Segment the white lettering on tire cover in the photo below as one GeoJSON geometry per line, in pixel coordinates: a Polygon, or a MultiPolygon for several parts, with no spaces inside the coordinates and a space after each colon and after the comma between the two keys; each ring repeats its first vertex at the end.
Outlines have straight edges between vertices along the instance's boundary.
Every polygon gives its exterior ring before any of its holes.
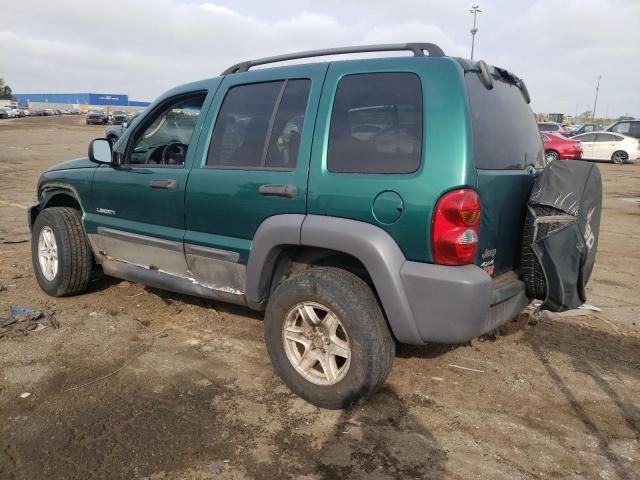
{"type": "Polygon", "coordinates": [[[591,225],[591,219],[593,214],[595,210],[595,206],[587,213],[587,219],[584,237],[587,248],[589,250],[592,248],[595,242],[595,236],[592,230],[591,225]]]}

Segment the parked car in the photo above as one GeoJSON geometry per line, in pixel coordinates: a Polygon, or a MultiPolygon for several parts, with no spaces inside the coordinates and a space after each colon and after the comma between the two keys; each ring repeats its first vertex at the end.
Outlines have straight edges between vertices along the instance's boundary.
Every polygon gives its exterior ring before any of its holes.
{"type": "Polygon", "coordinates": [[[580,141],[569,139],[553,133],[541,133],[547,161],[574,159],[581,159],[583,153],[580,141]]]}
{"type": "Polygon", "coordinates": [[[106,113],[102,110],[89,110],[86,115],[86,125],[95,124],[99,124],[104,125],[108,123],[108,117],[106,113]]]}
{"type": "Polygon", "coordinates": [[[607,127],[606,130],[607,131],[624,135],[640,139],[640,120],[627,120],[623,121],[618,121],[607,127]]]}
{"type": "Polygon", "coordinates": [[[538,125],[540,132],[546,132],[555,133],[559,134],[563,136],[568,136],[567,132],[564,129],[561,124],[550,122],[539,122],[538,125]]]}
{"type": "Polygon", "coordinates": [[[44,109],[44,115],[47,116],[53,116],[55,115],[55,111],[52,109],[44,109]]]}
{"type": "Polygon", "coordinates": [[[523,226],[534,173],[545,166],[544,151],[524,82],[506,70],[447,56],[435,44],[404,44],[324,50],[243,62],[226,69],[222,76],[174,88],[157,99],[124,133],[115,146],[105,138],[90,143],[88,158],[73,160],[48,168],[38,182],[38,204],[29,209],[34,272],[41,289],[53,296],[78,294],[88,287],[93,264],[100,265],[105,274],[174,291],[234,303],[265,312],[264,334],[267,350],[277,373],[296,394],[323,408],[344,408],[370,395],[386,381],[394,359],[396,342],[412,344],[466,342],[516,317],[530,301],[519,275],[523,226]],[[410,51],[414,56],[288,65],[280,68],[252,68],[286,60],[393,49],[410,51]]]}
{"type": "Polygon", "coordinates": [[[572,132],[569,132],[569,136],[572,137],[576,135],[579,135],[583,133],[588,133],[598,131],[602,131],[603,129],[600,125],[593,123],[586,123],[581,126],[577,129],[572,132]]]}
{"type": "Polygon", "coordinates": [[[123,123],[128,121],[128,116],[127,112],[119,110],[117,110],[112,112],[111,117],[111,121],[112,125],[119,125],[123,123]]]}
{"type": "Polygon", "coordinates": [[[640,158],[640,141],[635,138],[607,132],[598,132],[579,135],[572,139],[578,140],[582,143],[583,155],[583,159],[603,160],[607,160],[617,164],[623,164],[628,162],[632,162],[640,158]]]}
{"type": "Polygon", "coordinates": [[[23,110],[24,116],[28,116],[28,117],[32,116],[32,112],[28,109],[25,109],[23,110]]]}
{"type": "Polygon", "coordinates": [[[5,119],[9,118],[9,115],[6,109],[2,108],[0,108],[0,119],[5,119]]]}
{"type": "Polygon", "coordinates": [[[106,128],[105,137],[110,140],[114,143],[119,139],[122,134],[133,122],[140,114],[142,112],[135,112],[128,120],[124,122],[119,124],[115,124],[111,125],[106,128]]]}

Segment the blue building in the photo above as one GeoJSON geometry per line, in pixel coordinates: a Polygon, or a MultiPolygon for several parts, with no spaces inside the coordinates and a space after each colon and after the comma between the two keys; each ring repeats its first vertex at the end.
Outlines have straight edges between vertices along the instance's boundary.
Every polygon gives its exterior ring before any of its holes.
{"type": "Polygon", "coordinates": [[[82,93],[18,93],[14,95],[21,106],[36,108],[45,108],[48,104],[52,107],[59,108],[66,106],[66,108],[99,107],[146,107],[150,102],[130,101],[128,95],[124,94],[82,93]]]}

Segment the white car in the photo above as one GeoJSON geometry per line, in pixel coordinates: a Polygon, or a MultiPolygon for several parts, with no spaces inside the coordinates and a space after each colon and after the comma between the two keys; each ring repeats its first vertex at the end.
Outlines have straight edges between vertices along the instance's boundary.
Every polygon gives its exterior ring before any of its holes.
{"type": "Polygon", "coordinates": [[[640,140],[619,134],[615,134],[607,132],[583,133],[571,138],[573,140],[579,140],[582,144],[583,154],[582,159],[603,160],[607,160],[617,164],[622,164],[640,159],[640,140]]]}

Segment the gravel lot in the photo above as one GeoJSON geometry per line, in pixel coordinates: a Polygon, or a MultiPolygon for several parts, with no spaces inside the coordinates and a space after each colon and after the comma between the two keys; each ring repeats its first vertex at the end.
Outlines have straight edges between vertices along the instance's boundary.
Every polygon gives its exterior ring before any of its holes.
{"type": "Polygon", "coordinates": [[[163,292],[108,278],[96,278],[88,294],[71,298],[51,299],[40,291],[32,273],[29,242],[11,243],[29,239],[25,207],[35,200],[36,179],[45,167],[63,160],[85,155],[89,140],[104,135],[104,127],[86,127],[81,116],[31,118],[0,121],[0,317],[6,316],[11,306],[53,311],[61,328],[47,328],[21,336],[0,339],[0,478],[36,479],[143,478],[199,479],[212,478],[351,478],[632,479],[640,475],[640,165],[600,164],[606,188],[598,259],[589,289],[589,302],[603,309],[598,313],[586,311],[547,318],[522,330],[512,323],[498,337],[459,346],[400,347],[389,381],[369,402],[347,411],[323,411],[308,405],[288,391],[272,370],[263,344],[261,316],[246,309],[163,292]]]}

